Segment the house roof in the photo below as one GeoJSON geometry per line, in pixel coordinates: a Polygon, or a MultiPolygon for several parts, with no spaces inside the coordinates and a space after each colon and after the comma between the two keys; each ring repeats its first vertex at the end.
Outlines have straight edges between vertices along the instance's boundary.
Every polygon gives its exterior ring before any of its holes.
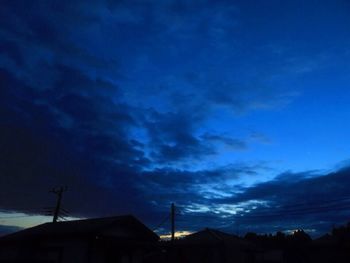
{"type": "Polygon", "coordinates": [[[36,238],[59,237],[108,237],[126,239],[137,239],[141,241],[157,241],[160,237],[157,235],[132,215],[127,215],[121,216],[76,220],[52,223],[46,223],[19,231],[1,238],[0,241],[16,241],[36,238]]]}
{"type": "Polygon", "coordinates": [[[186,244],[198,245],[203,244],[213,245],[216,244],[223,244],[235,246],[246,247],[250,247],[253,245],[248,242],[235,235],[230,234],[222,232],[218,230],[207,228],[204,229],[204,230],[191,234],[180,240],[179,239],[179,243],[186,244]]]}

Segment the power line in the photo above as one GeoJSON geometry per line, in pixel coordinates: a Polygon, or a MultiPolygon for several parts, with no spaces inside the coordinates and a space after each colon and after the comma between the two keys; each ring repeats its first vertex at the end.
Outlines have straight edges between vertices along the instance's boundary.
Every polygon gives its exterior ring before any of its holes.
{"type": "Polygon", "coordinates": [[[269,210],[265,209],[256,213],[249,213],[233,215],[229,215],[225,218],[217,214],[202,214],[188,213],[184,213],[185,217],[180,218],[180,221],[185,222],[187,221],[186,217],[189,218],[197,218],[207,220],[212,220],[214,221],[219,220],[236,219],[234,220],[240,219],[244,220],[255,219],[259,219],[279,217],[288,217],[309,214],[319,214],[332,211],[336,212],[337,211],[346,209],[350,209],[350,203],[331,204],[338,200],[346,200],[349,198],[344,198],[340,199],[335,199],[329,202],[329,204],[321,205],[317,207],[301,207],[298,209],[286,209],[274,211],[271,209],[269,210]]]}
{"type": "Polygon", "coordinates": [[[290,208],[302,206],[318,205],[320,201],[321,202],[325,204],[329,203],[333,203],[343,201],[350,200],[350,197],[341,197],[343,198],[332,199],[324,200],[313,200],[313,202],[307,203],[300,203],[288,205],[283,206],[282,208],[290,208]],[[315,201],[316,201],[318,202],[316,203],[315,201]]]}
{"type": "Polygon", "coordinates": [[[158,229],[170,218],[170,214],[169,214],[154,228],[153,231],[159,230],[158,229]]]}
{"type": "MultiPolygon", "coordinates": [[[[307,207],[295,209],[276,209],[274,210],[273,208],[269,209],[256,210],[257,214],[256,212],[255,215],[269,215],[275,213],[280,214],[284,213],[307,212],[305,213],[310,212],[323,210],[325,211],[330,210],[328,211],[340,209],[345,209],[350,207],[350,203],[339,203],[337,204],[328,204],[320,205],[312,207],[307,207]]],[[[255,211],[255,210],[256,209],[252,210],[255,211]]]]}
{"type": "Polygon", "coordinates": [[[264,218],[279,217],[279,216],[283,217],[300,215],[311,214],[318,214],[326,212],[337,211],[339,210],[350,209],[350,205],[346,205],[348,206],[336,207],[330,208],[326,208],[320,209],[322,208],[312,210],[296,211],[289,212],[283,211],[282,211],[278,213],[274,213],[268,214],[269,213],[259,214],[249,214],[238,216],[235,217],[238,218],[244,219],[257,218],[264,218]]]}
{"type": "MultiPolygon", "coordinates": [[[[272,207],[259,209],[259,212],[263,213],[264,212],[269,213],[273,210],[286,211],[286,212],[290,211],[301,210],[305,210],[317,208],[326,207],[331,207],[341,205],[345,201],[349,199],[350,202],[350,198],[343,198],[341,199],[335,199],[328,202],[323,202],[323,204],[317,203],[307,203],[295,205],[291,205],[276,207],[272,207]]],[[[346,201],[345,204],[347,204],[346,201]]]]}

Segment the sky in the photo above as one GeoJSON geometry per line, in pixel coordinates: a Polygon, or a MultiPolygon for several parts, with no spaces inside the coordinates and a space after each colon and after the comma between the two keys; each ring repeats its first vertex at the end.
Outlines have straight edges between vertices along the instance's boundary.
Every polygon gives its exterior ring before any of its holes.
{"type": "Polygon", "coordinates": [[[54,187],[67,186],[62,202],[71,219],[133,214],[162,235],[170,231],[168,216],[171,202],[177,206],[176,230],[186,233],[208,227],[242,235],[247,232],[268,233],[302,228],[312,235],[320,235],[349,220],[350,208],[350,142],[348,138],[350,131],[350,30],[350,1],[208,1],[143,0],[115,1],[10,1],[2,0],[0,9],[0,233],[6,233],[52,220],[43,211],[55,206],[56,196],[48,191],[54,187]]]}

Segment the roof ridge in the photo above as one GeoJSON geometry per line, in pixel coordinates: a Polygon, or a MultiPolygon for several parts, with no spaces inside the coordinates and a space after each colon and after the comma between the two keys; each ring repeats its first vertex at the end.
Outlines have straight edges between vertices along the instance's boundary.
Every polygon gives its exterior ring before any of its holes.
{"type": "Polygon", "coordinates": [[[222,237],[221,237],[216,233],[214,232],[218,230],[207,228],[206,230],[217,239],[221,241],[223,240],[222,237]]]}
{"type": "Polygon", "coordinates": [[[144,234],[158,236],[139,220],[135,216],[131,215],[124,215],[122,216],[117,216],[101,218],[81,219],[55,223],[51,222],[44,223],[39,225],[21,230],[17,232],[6,235],[0,238],[1,241],[17,238],[22,238],[28,236],[42,236],[70,234],[79,235],[93,235],[102,234],[107,229],[116,226],[127,227],[131,224],[142,230],[144,234]]]}
{"type": "Polygon", "coordinates": [[[100,220],[111,219],[116,218],[114,219],[120,218],[124,218],[131,217],[136,218],[133,215],[129,214],[125,215],[113,216],[102,217],[86,218],[71,220],[65,221],[51,222],[47,222],[40,225],[46,224],[50,224],[55,223],[55,224],[59,223],[61,224],[74,222],[87,221],[100,220]]]}

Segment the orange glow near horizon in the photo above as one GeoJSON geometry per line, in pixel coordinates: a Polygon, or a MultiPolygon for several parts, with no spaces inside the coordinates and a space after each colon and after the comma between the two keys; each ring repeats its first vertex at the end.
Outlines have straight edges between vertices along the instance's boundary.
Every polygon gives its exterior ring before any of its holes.
{"type": "MultiPolygon", "coordinates": [[[[193,233],[194,232],[188,231],[176,231],[175,234],[175,238],[182,238],[193,233]]],[[[160,235],[160,238],[163,240],[170,240],[171,238],[171,234],[162,234],[164,235],[160,235]]]]}

